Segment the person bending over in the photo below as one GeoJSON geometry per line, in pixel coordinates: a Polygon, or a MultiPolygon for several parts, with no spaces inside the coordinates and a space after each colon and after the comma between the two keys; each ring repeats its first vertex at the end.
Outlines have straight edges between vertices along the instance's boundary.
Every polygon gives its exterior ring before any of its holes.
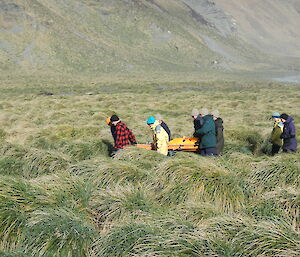
{"type": "Polygon", "coordinates": [[[126,124],[121,121],[117,115],[112,115],[110,119],[111,122],[114,127],[115,125],[115,132],[116,136],[114,148],[113,152],[113,156],[118,150],[125,148],[123,147],[131,145],[133,144],[136,144],[136,139],[133,133],[126,125],[126,124]]]}

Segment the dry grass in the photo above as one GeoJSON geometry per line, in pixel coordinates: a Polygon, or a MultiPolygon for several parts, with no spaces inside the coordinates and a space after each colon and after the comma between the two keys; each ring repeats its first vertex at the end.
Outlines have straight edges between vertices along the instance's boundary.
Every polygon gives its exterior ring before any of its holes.
{"type": "Polygon", "coordinates": [[[115,87],[103,84],[90,84],[92,79],[80,78],[72,87],[67,79],[63,88],[56,77],[45,90],[53,90],[54,96],[39,95],[40,87],[34,84],[26,88],[17,80],[9,86],[15,90],[5,90],[0,97],[0,176],[0,235],[1,239],[0,252],[9,256],[35,255],[43,256],[202,256],[206,254],[213,256],[294,256],[299,247],[299,153],[272,157],[263,153],[269,147],[267,139],[273,125],[269,117],[273,111],[286,112],[295,117],[295,123],[299,131],[300,92],[297,86],[246,82],[207,82],[167,83],[167,78],[156,83],[119,84],[115,87]],[[151,132],[145,123],[147,117],[157,113],[161,114],[171,129],[174,137],[189,136],[194,132],[190,112],[193,107],[219,109],[225,125],[225,148],[222,158],[205,158],[189,153],[178,153],[173,157],[166,157],[156,153],[132,147],[120,152],[113,158],[107,157],[112,145],[111,135],[104,118],[116,112],[134,132],[139,143],[151,142],[151,132]],[[63,92],[74,92],[74,94],[59,94],[63,92]],[[94,94],[86,95],[93,88],[94,94]],[[282,98],[283,94],[288,98],[288,102],[282,98]]]}

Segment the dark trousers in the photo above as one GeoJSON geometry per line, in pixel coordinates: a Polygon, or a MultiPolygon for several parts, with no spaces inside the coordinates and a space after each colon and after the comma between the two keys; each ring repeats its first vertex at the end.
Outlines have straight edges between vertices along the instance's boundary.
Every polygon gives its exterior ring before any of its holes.
{"type": "Polygon", "coordinates": [[[201,157],[202,156],[214,156],[215,154],[216,149],[215,147],[211,147],[209,148],[205,148],[200,150],[201,157]]]}
{"type": "Polygon", "coordinates": [[[292,153],[296,152],[296,150],[288,149],[283,149],[283,152],[288,153],[292,153]]]}
{"type": "Polygon", "coordinates": [[[273,156],[278,153],[281,147],[282,146],[276,145],[278,144],[273,144],[272,146],[272,150],[271,155],[273,156]]]}
{"type": "Polygon", "coordinates": [[[110,157],[114,157],[117,153],[118,152],[121,150],[123,149],[121,149],[113,148],[113,149],[110,154],[110,157]]]}

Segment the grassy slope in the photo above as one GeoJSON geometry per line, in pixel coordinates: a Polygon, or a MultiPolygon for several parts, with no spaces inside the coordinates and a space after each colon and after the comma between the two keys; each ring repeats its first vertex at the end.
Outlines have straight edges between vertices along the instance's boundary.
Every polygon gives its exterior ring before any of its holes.
{"type": "Polygon", "coordinates": [[[98,84],[91,80],[70,78],[64,81],[57,78],[43,81],[32,78],[24,89],[16,79],[13,91],[3,88],[0,101],[1,114],[0,119],[1,156],[0,161],[1,184],[0,191],[0,234],[1,240],[0,253],[13,256],[103,256],[202,256],[206,254],[213,256],[295,256],[299,247],[299,187],[300,183],[299,154],[270,157],[260,152],[270,146],[265,142],[271,130],[270,114],[275,110],[293,115],[299,132],[299,86],[293,85],[241,82],[156,83],[150,84],[98,84]],[[181,153],[172,158],[167,158],[156,153],[132,148],[121,153],[112,160],[107,155],[112,142],[110,132],[104,121],[105,117],[115,112],[132,128],[139,142],[147,142],[151,140],[150,132],[145,124],[147,116],[160,112],[172,130],[174,137],[189,136],[192,132],[192,123],[189,114],[193,107],[218,108],[225,123],[226,148],[223,157],[216,159],[206,159],[193,154],[181,153]],[[43,90],[55,92],[52,96],[39,95],[42,83],[43,90]],[[92,87],[94,95],[86,95],[92,87]],[[289,101],[281,100],[283,94],[289,101]]]}
{"type": "Polygon", "coordinates": [[[280,67],[277,61],[255,49],[239,39],[239,34],[233,28],[231,16],[224,13],[219,7],[211,6],[208,1],[202,0],[204,7],[198,8],[194,1],[164,0],[148,1],[144,0],[138,1],[98,1],[94,0],[84,1],[79,0],[49,1],[44,0],[22,1],[17,0],[11,1],[3,0],[1,4],[3,14],[0,21],[1,27],[0,63],[3,70],[17,69],[22,72],[27,71],[78,72],[88,74],[115,72],[153,72],[157,71],[188,72],[204,71],[213,69],[221,71],[233,69],[260,69],[270,67],[270,61],[273,67],[280,67]]]}

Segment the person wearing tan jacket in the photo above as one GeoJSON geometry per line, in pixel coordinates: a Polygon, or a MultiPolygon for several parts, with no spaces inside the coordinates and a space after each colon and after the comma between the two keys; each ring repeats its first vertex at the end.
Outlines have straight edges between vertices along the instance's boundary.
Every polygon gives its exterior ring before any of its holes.
{"type": "Polygon", "coordinates": [[[152,129],[153,133],[153,148],[158,152],[164,155],[168,155],[168,146],[169,138],[168,134],[165,130],[160,124],[158,120],[157,120],[152,116],[148,118],[147,122],[148,126],[152,129]]]}
{"type": "Polygon", "coordinates": [[[284,124],[281,122],[280,115],[278,112],[274,112],[272,116],[274,122],[273,127],[273,129],[271,133],[270,141],[272,144],[272,150],[271,155],[273,156],[278,153],[283,144],[283,141],[280,136],[283,132],[283,130],[284,124]]]}

